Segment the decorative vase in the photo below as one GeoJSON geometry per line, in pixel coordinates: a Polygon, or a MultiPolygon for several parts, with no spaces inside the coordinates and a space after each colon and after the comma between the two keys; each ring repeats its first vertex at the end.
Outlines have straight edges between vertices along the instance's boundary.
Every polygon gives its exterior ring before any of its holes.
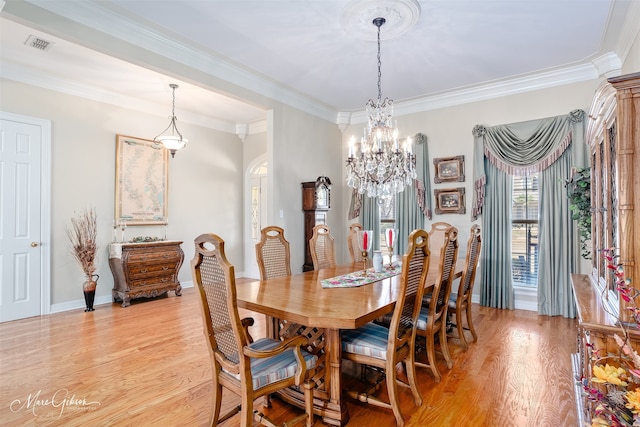
{"type": "Polygon", "coordinates": [[[94,274],[87,278],[87,279],[83,284],[83,290],[86,307],[84,311],[87,312],[94,311],[94,307],[93,307],[97,282],[99,275],[94,274]]]}
{"type": "Polygon", "coordinates": [[[383,271],[383,259],[381,251],[374,251],[373,262],[374,272],[379,273],[383,271]]]}

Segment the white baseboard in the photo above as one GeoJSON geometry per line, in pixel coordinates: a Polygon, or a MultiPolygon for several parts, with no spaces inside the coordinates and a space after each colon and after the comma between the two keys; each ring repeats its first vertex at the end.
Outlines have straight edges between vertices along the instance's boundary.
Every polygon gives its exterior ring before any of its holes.
{"type": "MultiPolygon", "coordinates": [[[[85,303],[84,299],[79,299],[71,301],[55,304],[50,305],[50,314],[67,311],[79,309],[83,309],[85,307],[85,303]]],[[[94,306],[114,303],[111,295],[104,295],[102,296],[97,296],[94,301],[94,306]]],[[[180,283],[183,289],[189,288],[193,288],[193,281],[185,281],[180,283]]]]}
{"type": "MultiPolygon", "coordinates": [[[[515,305],[515,309],[531,311],[537,311],[537,290],[529,288],[521,288],[515,287],[514,290],[515,305]]],[[[475,293],[472,296],[472,303],[480,304],[480,295],[475,293]]]]}

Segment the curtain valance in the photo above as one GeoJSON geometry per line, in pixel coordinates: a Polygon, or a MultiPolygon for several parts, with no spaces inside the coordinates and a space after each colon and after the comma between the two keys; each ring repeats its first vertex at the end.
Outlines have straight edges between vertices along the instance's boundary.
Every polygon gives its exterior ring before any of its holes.
{"type": "MultiPolygon", "coordinates": [[[[474,189],[472,211],[472,219],[475,220],[482,212],[484,201],[486,178],[484,164],[484,156],[498,169],[510,175],[523,176],[543,171],[556,161],[567,149],[575,137],[582,142],[584,110],[576,109],[565,115],[518,123],[488,127],[477,125],[473,128],[474,144],[474,189]]],[[[585,163],[584,148],[580,146],[573,149],[573,165],[582,167],[585,163]]]]}

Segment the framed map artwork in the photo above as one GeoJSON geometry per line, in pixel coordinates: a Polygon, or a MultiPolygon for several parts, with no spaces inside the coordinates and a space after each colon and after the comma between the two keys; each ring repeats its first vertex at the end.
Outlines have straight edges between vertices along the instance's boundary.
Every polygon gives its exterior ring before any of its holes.
{"type": "Polygon", "coordinates": [[[121,135],[116,135],[116,184],[115,207],[115,223],[130,225],[159,225],[167,223],[168,170],[168,150],[161,145],[150,140],[121,135]]]}

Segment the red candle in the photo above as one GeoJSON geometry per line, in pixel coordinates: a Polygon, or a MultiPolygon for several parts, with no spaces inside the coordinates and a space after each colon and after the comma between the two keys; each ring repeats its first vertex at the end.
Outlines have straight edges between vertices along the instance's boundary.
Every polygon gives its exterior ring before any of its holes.
{"type": "Polygon", "coordinates": [[[391,229],[387,229],[388,239],[388,246],[392,247],[393,245],[393,231],[391,229]]]}
{"type": "Polygon", "coordinates": [[[363,233],[363,250],[366,251],[368,247],[368,233],[369,232],[365,231],[363,233]]]}

